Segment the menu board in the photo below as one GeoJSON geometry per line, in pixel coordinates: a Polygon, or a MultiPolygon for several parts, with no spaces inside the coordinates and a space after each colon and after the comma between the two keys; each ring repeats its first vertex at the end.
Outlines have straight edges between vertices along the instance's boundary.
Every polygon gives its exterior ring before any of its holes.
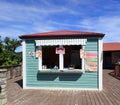
{"type": "Polygon", "coordinates": [[[88,71],[97,71],[97,61],[98,63],[97,56],[97,52],[95,51],[88,51],[90,52],[86,52],[85,65],[85,70],[88,71]]]}

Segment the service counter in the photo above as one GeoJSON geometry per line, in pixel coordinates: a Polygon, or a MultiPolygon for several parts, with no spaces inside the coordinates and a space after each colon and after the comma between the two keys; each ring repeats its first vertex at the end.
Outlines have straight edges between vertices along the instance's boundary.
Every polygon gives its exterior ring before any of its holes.
{"type": "Polygon", "coordinates": [[[45,69],[43,70],[39,70],[38,73],[44,73],[49,74],[53,74],[57,73],[55,74],[59,73],[57,74],[62,73],[60,74],[64,73],[62,74],[66,73],[70,73],[77,74],[75,73],[81,74],[85,71],[84,70],[78,69],[70,70],[66,69],[60,70],[49,69],[45,69]]]}

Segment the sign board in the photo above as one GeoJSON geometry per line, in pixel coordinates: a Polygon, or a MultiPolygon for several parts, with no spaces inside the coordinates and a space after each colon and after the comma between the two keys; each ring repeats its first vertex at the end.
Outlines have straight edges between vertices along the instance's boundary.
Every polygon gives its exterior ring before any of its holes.
{"type": "Polygon", "coordinates": [[[56,48],[56,54],[65,54],[65,48],[56,48]]]}
{"type": "Polygon", "coordinates": [[[36,50],[36,57],[39,57],[37,58],[42,57],[42,51],[40,50],[36,50]]]}
{"type": "Polygon", "coordinates": [[[33,51],[29,51],[31,52],[28,52],[29,56],[34,56],[34,52],[33,51]]]}
{"type": "Polygon", "coordinates": [[[89,51],[91,52],[86,52],[85,65],[86,72],[87,71],[97,71],[98,62],[97,57],[97,52],[93,51],[89,51]]]}
{"type": "Polygon", "coordinates": [[[86,53],[84,49],[80,49],[80,58],[86,58],[86,53]]]}

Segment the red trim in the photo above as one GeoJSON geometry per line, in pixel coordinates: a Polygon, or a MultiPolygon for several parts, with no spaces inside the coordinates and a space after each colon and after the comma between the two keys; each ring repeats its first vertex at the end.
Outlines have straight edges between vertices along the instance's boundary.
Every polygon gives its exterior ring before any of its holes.
{"type": "Polygon", "coordinates": [[[31,38],[46,37],[51,37],[64,36],[79,36],[84,37],[82,36],[87,37],[102,37],[105,35],[103,33],[89,32],[75,31],[61,30],[60,31],[46,32],[37,33],[33,34],[29,34],[18,36],[22,39],[31,38]]]}

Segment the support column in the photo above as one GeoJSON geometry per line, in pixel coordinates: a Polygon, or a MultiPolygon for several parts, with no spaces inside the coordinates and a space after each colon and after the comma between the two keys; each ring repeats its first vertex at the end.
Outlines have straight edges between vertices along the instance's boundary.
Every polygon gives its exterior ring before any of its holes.
{"type": "Polygon", "coordinates": [[[98,46],[99,50],[98,49],[99,53],[98,57],[99,61],[98,59],[98,63],[99,77],[99,90],[102,90],[103,88],[103,65],[102,67],[103,61],[103,43],[102,38],[99,38],[98,42],[98,46]]]}
{"type": "Polygon", "coordinates": [[[39,64],[38,62],[39,66],[39,70],[42,70],[42,58],[39,57],[38,60],[39,64]]]}
{"type": "MultiPolygon", "coordinates": [[[[59,54],[59,69],[62,70],[64,69],[64,54],[59,54]]],[[[60,48],[63,48],[63,46],[60,46],[60,48]]]]}
{"type": "MultiPolygon", "coordinates": [[[[83,69],[85,73],[85,58],[82,58],[82,71],[83,69]]],[[[85,46],[82,46],[82,49],[85,50],[85,46]]]]}
{"type": "Polygon", "coordinates": [[[42,46],[39,46],[37,50],[38,62],[38,66],[39,70],[42,70],[42,46]]]}
{"type": "Polygon", "coordinates": [[[64,65],[64,61],[63,57],[64,55],[63,54],[59,54],[59,69],[62,70],[63,70],[64,65]]]}
{"type": "Polygon", "coordinates": [[[23,89],[26,89],[27,88],[26,83],[27,78],[26,77],[26,71],[27,73],[26,68],[26,53],[27,55],[26,48],[26,43],[24,39],[22,42],[22,47],[23,45],[22,50],[23,50],[22,57],[23,61],[22,65],[23,73],[23,89]]]}

